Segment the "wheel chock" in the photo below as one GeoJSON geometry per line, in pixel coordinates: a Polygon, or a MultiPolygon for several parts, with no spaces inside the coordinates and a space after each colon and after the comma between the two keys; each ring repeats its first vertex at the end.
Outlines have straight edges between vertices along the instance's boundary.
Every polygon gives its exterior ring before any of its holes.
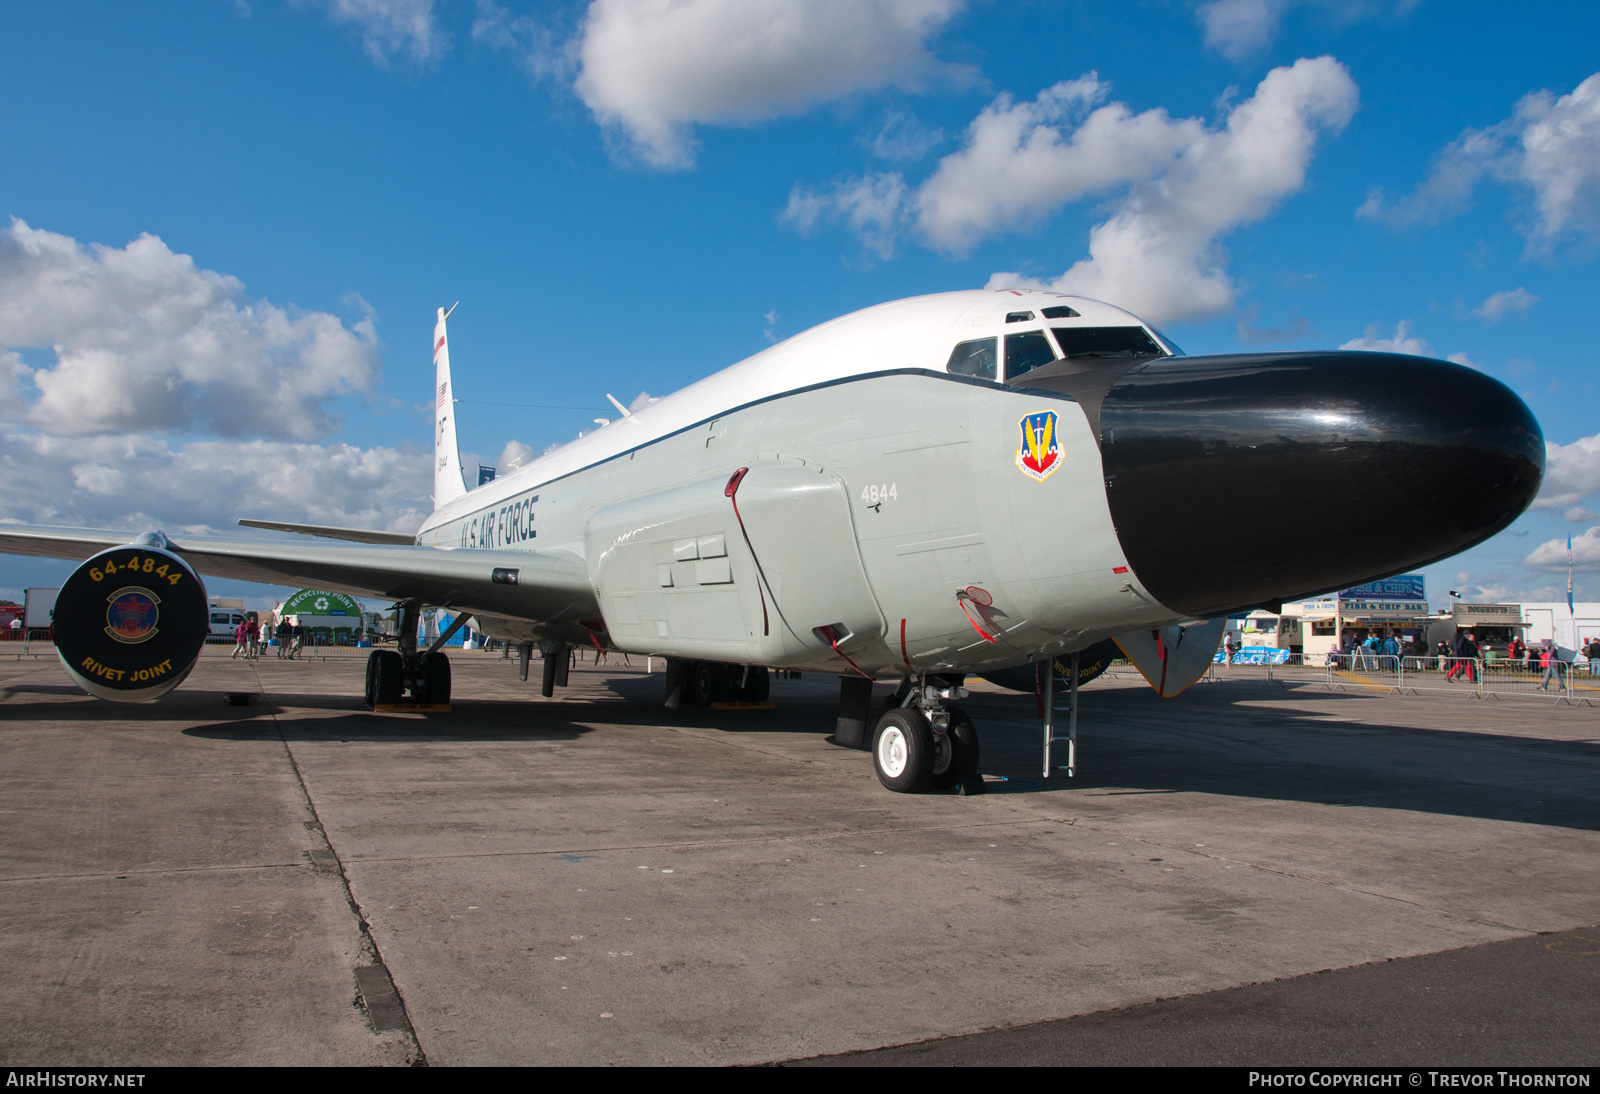
{"type": "Polygon", "coordinates": [[[960,778],[953,783],[951,793],[961,796],[979,795],[987,793],[987,788],[982,775],[976,774],[960,778]]]}

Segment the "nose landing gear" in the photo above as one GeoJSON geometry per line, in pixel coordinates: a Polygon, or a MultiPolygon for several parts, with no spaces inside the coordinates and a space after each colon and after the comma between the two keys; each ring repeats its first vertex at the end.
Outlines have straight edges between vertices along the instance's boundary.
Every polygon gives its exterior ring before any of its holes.
{"type": "Polygon", "coordinates": [[[975,727],[970,717],[958,707],[942,703],[945,699],[966,697],[967,691],[957,684],[921,677],[907,678],[875,724],[871,746],[875,771],[881,783],[891,791],[911,794],[928,788],[955,789],[964,794],[983,793],[983,781],[978,773],[979,745],[975,727]]]}

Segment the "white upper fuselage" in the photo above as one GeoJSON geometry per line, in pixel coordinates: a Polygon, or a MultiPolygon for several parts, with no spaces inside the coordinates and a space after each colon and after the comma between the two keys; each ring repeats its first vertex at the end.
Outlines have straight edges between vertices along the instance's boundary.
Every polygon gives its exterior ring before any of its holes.
{"type": "MultiPolygon", "coordinates": [[[[1136,315],[1100,301],[1037,290],[965,290],[909,298],[877,305],[822,323],[661,399],[627,417],[613,421],[485,485],[446,502],[425,521],[417,536],[419,543],[451,548],[459,544],[432,533],[442,526],[666,436],[744,405],[848,377],[910,369],[943,372],[957,342],[1026,332],[1050,326],[1144,326],[1136,315]],[[1080,315],[1069,319],[1042,319],[1041,308],[1068,305],[1080,315]],[[1032,311],[1032,320],[1007,323],[1008,314],[1032,311]]],[[[571,546],[542,539],[508,546],[547,549],[571,546]]]]}

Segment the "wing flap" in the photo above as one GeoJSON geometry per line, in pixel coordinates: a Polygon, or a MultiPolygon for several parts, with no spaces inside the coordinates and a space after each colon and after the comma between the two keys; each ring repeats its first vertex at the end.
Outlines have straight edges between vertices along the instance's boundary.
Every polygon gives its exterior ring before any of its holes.
{"type": "Polygon", "coordinates": [[[237,524],[244,526],[360,543],[392,545],[414,545],[416,536],[410,534],[371,530],[247,519],[240,519],[237,524]]]}

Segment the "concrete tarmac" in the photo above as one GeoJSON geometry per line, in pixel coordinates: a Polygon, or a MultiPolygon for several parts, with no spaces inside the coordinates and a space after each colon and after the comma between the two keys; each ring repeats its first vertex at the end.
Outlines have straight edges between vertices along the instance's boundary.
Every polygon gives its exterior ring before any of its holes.
{"type": "Polygon", "coordinates": [[[844,1062],[1330,1062],[1398,1059],[1386,1031],[1416,1027],[1416,1063],[1594,1063],[1592,1021],[1600,946],[1549,945],[1600,920],[1600,710],[1450,696],[1400,697],[1209,683],[1168,701],[1123,678],[1085,689],[1077,778],[1041,780],[1033,699],[978,684],[965,706],[980,728],[989,795],[892,795],[878,786],[867,754],[831,745],[835,678],[774,681],[775,711],[662,711],[660,678],[635,667],[580,665],[565,693],[546,701],[496,654],[454,656],[457,701],[450,715],[371,714],[360,707],[361,660],[242,662],[209,653],[182,687],[159,703],[117,707],[78,694],[52,660],[0,662],[0,1064],[365,1063],[495,1064],[763,1063],[912,1045],[844,1062]],[[1448,1032],[1515,1019],[1547,1031],[1515,1059],[1481,1061],[1487,1041],[1448,1032]],[[255,706],[227,707],[222,691],[261,691],[255,706]],[[1491,965],[1522,986],[1499,992],[1491,965]],[[1422,988],[1464,1001],[1439,1007],[1422,988]]]}

